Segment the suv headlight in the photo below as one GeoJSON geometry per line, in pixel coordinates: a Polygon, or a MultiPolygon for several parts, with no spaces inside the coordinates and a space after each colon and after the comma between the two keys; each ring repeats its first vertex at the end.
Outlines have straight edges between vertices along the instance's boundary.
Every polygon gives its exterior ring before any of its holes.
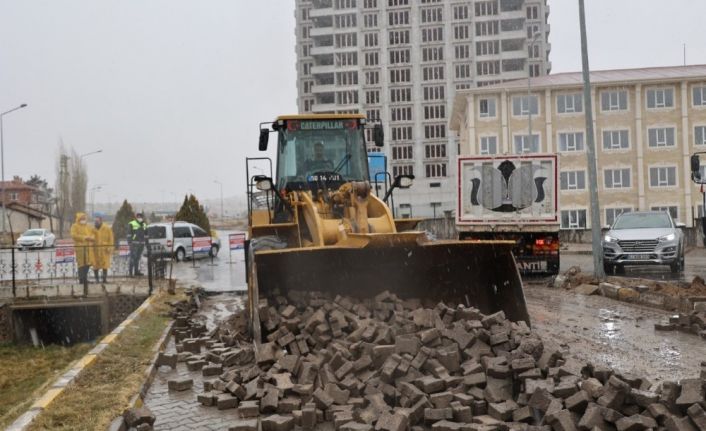
{"type": "Polygon", "coordinates": [[[607,243],[617,242],[618,240],[618,239],[609,235],[605,235],[604,237],[604,241],[607,243]]]}
{"type": "Polygon", "coordinates": [[[658,241],[661,242],[671,241],[675,239],[676,237],[677,236],[673,233],[667,235],[665,235],[658,238],[658,241]]]}

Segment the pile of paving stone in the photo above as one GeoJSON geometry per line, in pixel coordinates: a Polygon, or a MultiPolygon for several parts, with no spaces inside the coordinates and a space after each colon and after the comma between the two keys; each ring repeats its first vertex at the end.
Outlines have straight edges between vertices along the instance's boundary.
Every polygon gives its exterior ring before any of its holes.
{"type": "MultiPolygon", "coordinates": [[[[523,322],[509,322],[502,312],[486,315],[473,308],[440,304],[426,309],[419,300],[402,300],[387,292],[365,301],[340,296],[332,299],[313,293],[299,293],[262,300],[258,308],[264,340],[256,348],[240,329],[220,328],[208,332],[202,324],[190,320],[187,314],[179,314],[174,330],[178,355],[161,355],[162,364],[176,365],[176,361],[186,362],[187,367],[214,378],[204,382],[204,392],[196,397],[201,404],[216,409],[238,409],[239,419],[229,429],[275,431],[287,431],[296,428],[311,429],[324,425],[345,431],[461,430],[484,431],[526,430],[597,430],[638,431],[657,428],[673,431],[706,431],[704,388],[706,384],[706,362],[699,378],[653,385],[647,379],[614,372],[601,366],[576,362],[544,347],[542,340],[523,322]]],[[[191,380],[170,380],[170,390],[190,390],[191,380]]]]}
{"type": "Polygon", "coordinates": [[[706,312],[702,311],[694,311],[690,313],[681,313],[677,315],[670,316],[668,322],[656,323],[655,326],[655,330],[668,331],[678,331],[695,334],[699,335],[702,339],[706,339],[706,312]]]}

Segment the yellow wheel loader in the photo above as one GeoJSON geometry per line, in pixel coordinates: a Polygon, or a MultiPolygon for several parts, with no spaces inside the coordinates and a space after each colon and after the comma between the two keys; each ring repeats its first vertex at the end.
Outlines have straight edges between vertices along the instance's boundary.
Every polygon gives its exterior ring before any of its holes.
{"type": "Polygon", "coordinates": [[[377,146],[383,146],[383,130],[380,124],[367,124],[365,115],[349,114],[280,115],[274,122],[261,124],[259,150],[266,151],[271,133],[277,136],[275,175],[251,174],[256,169],[251,163],[268,161],[271,172],[273,163],[267,158],[247,159],[249,240],[246,245],[246,257],[250,315],[253,334],[256,341],[260,339],[259,299],[296,290],[303,290],[370,298],[386,290],[403,298],[419,298],[432,306],[441,301],[475,307],[487,314],[503,310],[510,319],[529,321],[520,277],[511,250],[513,241],[438,241],[429,239],[425,232],[415,231],[418,220],[396,219],[386,201],[394,187],[408,187],[411,177],[398,176],[382,200],[371,191],[366,148],[366,133],[377,146]]]}

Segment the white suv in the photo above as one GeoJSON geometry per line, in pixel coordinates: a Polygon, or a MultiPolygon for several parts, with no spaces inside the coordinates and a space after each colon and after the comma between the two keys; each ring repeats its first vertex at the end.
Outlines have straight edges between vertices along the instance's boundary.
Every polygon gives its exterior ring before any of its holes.
{"type": "MultiPolygon", "coordinates": [[[[173,249],[173,255],[178,262],[193,257],[192,240],[195,237],[208,237],[212,236],[200,227],[191,223],[178,221],[173,223],[155,223],[147,226],[147,234],[149,238],[151,253],[162,256],[170,256],[173,249]]],[[[219,251],[213,249],[216,245],[214,244],[209,254],[215,255],[219,251]]]]}

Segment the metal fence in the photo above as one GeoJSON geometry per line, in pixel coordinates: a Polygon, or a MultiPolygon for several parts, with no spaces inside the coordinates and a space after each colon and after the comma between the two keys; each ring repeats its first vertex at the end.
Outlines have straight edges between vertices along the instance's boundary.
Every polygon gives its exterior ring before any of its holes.
{"type": "MultiPolygon", "coordinates": [[[[103,283],[113,283],[134,276],[130,272],[130,250],[125,244],[100,246],[75,246],[71,244],[58,244],[54,247],[42,249],[23,249],[16,247],[0,247],[0,289],[12,289],[13,297],[17,286],[46,286],[79,284],[79,264],[85,262],[89,267],[86,279],[83,283],[86,291],[88,284],[103,283]],[[104,277],[102,265],[98,264],[96,256],[104,253],[109,256],[109,264],[104,277]]],[[[153,256],[150,252],[149,244],[145,244],[138,262],[137,273],[147,279],[151,290],[154,279],[164,278],[166,265],[169,259],[162,256],[153,256]]]]}

